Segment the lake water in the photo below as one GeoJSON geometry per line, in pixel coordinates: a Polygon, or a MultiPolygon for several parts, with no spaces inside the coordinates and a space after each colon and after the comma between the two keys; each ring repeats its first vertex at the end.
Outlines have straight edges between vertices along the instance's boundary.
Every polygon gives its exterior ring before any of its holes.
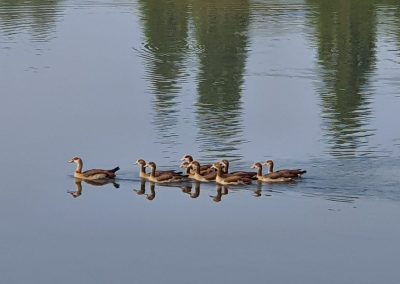
{"type": "Polygon", "coordinates": [[[392,0],[334,1],[312,0],[296,1],[122,0],[79,1],[75,0],[0,0],[0,178],[0,283],[383,283],[398,283],[400,276],[400,186],[400,3],[392,0]],[[228,158],[235,169],[248,169],[254,161],[274,160],[277,168],[300,167],[308,171],[304,179],[294,184],[219,187],[214,184],[186,184],[171,186],[141,184],[134,161],[140,158],[156,161],[160,167],[177,168],[180,158],[188,152],[203,163],[228,158]],[[76,183],[72,175],[74,167],[66,161],[76,155],[82,156],[86,169],[120,167],[117,189],[111,183],[103,186],[76,183]]]}

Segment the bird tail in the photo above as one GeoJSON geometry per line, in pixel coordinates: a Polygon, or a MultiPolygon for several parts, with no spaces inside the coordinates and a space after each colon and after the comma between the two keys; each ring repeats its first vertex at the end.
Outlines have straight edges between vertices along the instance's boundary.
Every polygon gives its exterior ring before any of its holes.
{"type": "Polygon", "coordinates": [[[111,168],[110,172],[114,173],[118,171],[120,168],[118,167],[116,167],[112,169],[111,168]]]}

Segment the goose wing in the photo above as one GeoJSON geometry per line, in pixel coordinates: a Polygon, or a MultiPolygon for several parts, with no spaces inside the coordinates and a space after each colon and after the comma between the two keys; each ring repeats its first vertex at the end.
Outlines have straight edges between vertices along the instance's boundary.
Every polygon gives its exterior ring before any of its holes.
{"type": "Polygon", "coordinates": [[[272,173],[270,173],[264,176],[267,178],[274,179],[278,179],[286,176],[283,175],[285,175],[284,173],[274,172],[272,173]]]}
{"type": "Polygon", "coordinates": [[[85,171],[81,174],[85,177],[99,176],[96,178],[113,178],[115,177],[115,173],[107,170],[97,169],[93,169],[85,171]]]}
{"type": "Polygon", "coordinates": [[[173,174],[171,173],[162,173],[164,174],[160,174],[157,178],[157,181],[161,182],[164,181],[171,180],[173,178],[173,174]]]}
{"type": "Polygon", "coordinates": [[[227,182],[239,182],[242,178],[240,176],[232,175],[230,176],[228,176],[224,178],[224,181],[227,182]]]}
{"type": "Polygon", "coordinates": [[[282,169],[275,172],[280,173],[288,173],[292,174],[301,175],[307,172],[306,170],[298,169],[282,169]]]}
{"type": "Polygon", "coordinates": [[[174,170],[164,170],[162,171],[156,171],[155,174],[156,177],[166,174],[179,175],[183,174],[181,173],[183,172],[179,172],[174,170]]]}
{"type": "Polygon", "coordinates": [[[217,172],[215,171],[213,171],[204,175],[203,176],[205,179],[210,180],[214,180],[216,178],[217,172]]]}

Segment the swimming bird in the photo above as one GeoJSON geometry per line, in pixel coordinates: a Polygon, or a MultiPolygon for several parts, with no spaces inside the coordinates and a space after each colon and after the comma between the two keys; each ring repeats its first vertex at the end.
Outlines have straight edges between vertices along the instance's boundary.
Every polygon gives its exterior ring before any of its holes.
{"type": "MultiPolygon", "coordinates": [[[[139,169],[139,176],[140,178],[149,179],[150,175],[149,173],[146,173],[145,169],[146,163],[143,159],[140,159],[136,160],[135,164],[138,165],[139,169]]],[[[163,171],[155,171],[154,175],[157,177],[163,174],[167,173],[171,173],[174,175],[181,175],[182,173],[183,172],[178,172],[174,170],[165,170],[163,171]]]]}
{"type": "Polygon", "coordinates": [[[117,167],[109,170],[97,169],[93,169],[82,172],[83,164],[83,160],[79,157],[75,157],[68,161],[70,163],[74,163],[77,165],[76,169],[74,173],[74,177],[77,178],[84,180],[110,180],[115,178],[116,174],[115,173],[121,168],[117,167]]]}
{"type": "MultiPolygon", "coordinates": [[[[212,166],[212,164],[204,164],[206,165],[201,165],[200,170],[201,174],[203,174],[207,172],[213,171],[212,166]]],[[[190,163],[194,161],[193,157],[190,155],[184,155],[181,159],[181,160],[183,163],[186,162],[190,163]]]]}
{"type": "Polygon", "coordinates": [[[150,176],[148,178],[149,181],[156,183],[163,183],[180,182],[184,180],[185,176],[184,176],[180,174],[175,174],[171,172],[166,172],[156,176],[156,166],[155,162],[150,162],[146,164],[145,167],[149,167],[151,170],[150,176]]]}
{"type": "Polygon", "coordinates": [[[252,180],[248,178],[239,176],[237,175],[223,174],[222,171],[222,166],[220,163],[216,163],[211,166],[216,169],[217,173],[216,177],[216,181],[218,184],[227,185],[232,185],[247,184],[251,184],[252,180]]]}
{"type": "Polygon", "coordinates": [[[187,174],[189,178],[193,176],[195,173],[194,169],[190,166],[189,165],[190,163],[186,161],[183,161],[180,166],[180,168],[186,169],[185,170],[186,176],[187,174]]]}
{"type": "Polygon", "coordinates": [[[189,177],[198,181],[206,182],[213,181],[216,179],[217,173],[216,171],[213,171],[203,174],[200,173],[200,169],[201,167],[198,161],[193,161],[187,166],[193,168],[195,174],[189,175],[189,177]]]}
{"type": "Polygon", "coordinates": [[[274,163],[272,160],[268,160],[262,165],[266,165],[268,168],[268,174],[273,173],[278,173],[285,177],[297,178],[300,177],[307,172],[306,170],[298,169],[282,169],[274,172],[273,167],[274,169],[274,163]]]}
{"type": "Polygon", "coordinates": [[[284,174],[276,173],[270,173],[266,175],[263,175],[262,172],[262,164],[258,162],[256,163],[255,163],[250,167],[257,170],[257,179],[262,182],[275,183],[289,182],[293,181],[293,179],[289,177],[285,177],[284,174]]]}
{"type": "Polygon", "coordinates": [[[225,159],[224,159],[220,161],[220,162],[222,166],[222,173],[224,174],[239,175],[239,176],[248,178],[256,180],[257,178],[257,172],[251,171],[240,171],[230,172],[229,174],[229,161],[225,159]]]}

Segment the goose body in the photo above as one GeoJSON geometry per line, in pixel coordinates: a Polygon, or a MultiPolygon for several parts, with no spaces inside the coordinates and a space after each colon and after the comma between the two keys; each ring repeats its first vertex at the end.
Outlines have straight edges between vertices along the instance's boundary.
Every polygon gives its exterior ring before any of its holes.
{"type": "Polygon", "coordinates": [[[215,181],[219,184],[224,185],[232,185],[247,184],[251,184],[252,180],[248,178],[239,176],[237,175],[223,174],[222,170],[222,166],[220,163],[216,163],[211,166],[216,169],[217,173],[215,181]]]}
{"type": "Polygon", "coordinates": [[[180,174],[175,174],[171,172],[164,172],[157,176],[155,175],[156,171],[156,165],[154,162],[150,162],[146,164],[145,167],[149,167],[151,170],[151,172],[148,178],[149,181],[156,183],[165,183],[180,182],[184,180],[185,176],[184,176],[180,174]]]}
{"type": "MultiPolygon", "coordinates": [[[[138,159],[135,163],[139,168],[139,177],[142,178],[149,180],[150,176],[150,174],[145,172],[146,162],[142,159],[138,159]]],[[[167,170],[163,171],[156,171],[154,172],[154,176],[157,177],[164,174],[169,173],[173,174],[174,175],[181,175],[182,173],[183,172],[178,172],[174,170],[167,170]]]]}
{"type": "MultiPolygon", "coordinates": [[[[212,166],[212,164],[205,164],[200,166],[200,173],[203,174],[213,171],[212,166]]],[[[181,159],[181,160],[183,163],[182,164],[186,162],[190,164],[190,163],[194,161],[193,157],[190,155],[184,155],[181,159]]],[[[192,171],[192,169],[189,170],[192,171]]],[[[194,174],[194,169],[193,172],[194,174]]]]}
{"type": "Polygon", "coordinates": [[[208,182],[213,181],[216,179],[217,173],[216,171],[213,171],[203,174],[202,175],[200,171],[201,167],[198,161],[193,161],[187,166],[190,167],[194,170],[194,173],[190,175],[189,176],[189,177],[198,181],[204,182],[208,182]]]}
{"type": "Polygon", "coordinates": [[[185,161],[183,161],[180,166],[180,168],[186,169],[185,170],[186,176],[187,174],[189,178],[192,178],[194,176],[195,172],[192,167],[191,167],[189,162],[185,161]]]}
{"type": "Polygon", "coordinates": [[[268,174],[276,173],[281,175],[285,177],[296,178],[303,177],[301,176],[307,172],[306,170],[298,169],[282,169],[274,172],[274,163],[272,160],[268,160],[262,165],[266,165],[268,168],[268,174]]]}
{"type": "Polygon", "coordinates": [[[289,177],[286,177],[284,173],[280,173],[274,172],[276,173],[270,173],[266,175],[263,175],[262,172],[262,164],[260,163],[255,163],[250,167],[257,170],[257,179],[262,182],[273,183],[278,183],[289,182],[293,181],[293,178],[289,177]]]}
{"type": "Polygon", "coordinates": [[[74,173],[74,177],[77,178],[84,180],[111,180],[115,178],[116,177],[115,173],[119,170],[119,166],[109,170],[99,169],[93,169],[85,171],[82,172],[83,164],[82,159],[79,157],[75,157],[68,161],[70,163],[74,163],[77,165],[76,169],[74,173]]]}
{"type": "Polygon", "coordinates": [[[225,159],[223,160],[220,161],[220,162],[222,166],[222,173],[225,174],[237,175],[243,177],[252,179],[256,180],[257,178],[257,172],[253,171],[240,171],[230,172],[229,174],[229,161],[225,159]]]}

